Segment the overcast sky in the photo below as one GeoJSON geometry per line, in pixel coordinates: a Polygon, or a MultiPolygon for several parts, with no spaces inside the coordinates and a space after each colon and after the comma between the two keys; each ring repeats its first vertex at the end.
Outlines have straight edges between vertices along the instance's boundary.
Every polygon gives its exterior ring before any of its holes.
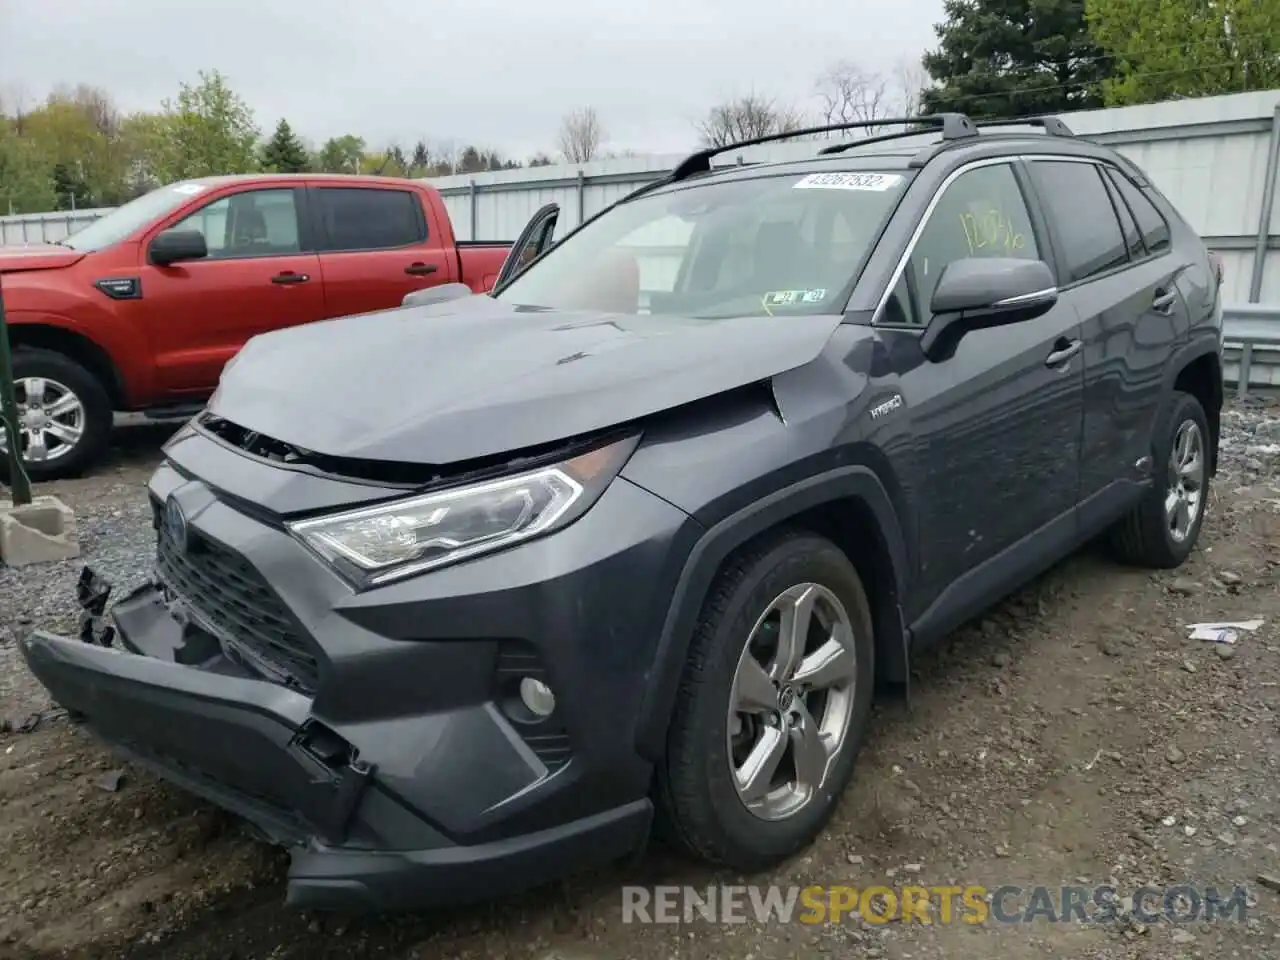
{"type": "Polygon", "coordinates": [[[391,142],[475,142],[521,156],[553,148],[560,118],[574,106],[593,105],[602,118],[611,148],[652,152],[681,151],[694,141],[693,124],[716,101],[752,91],[797,102],[811,96],[815,78],[829,62],[843,57],[887,75],[934,43],[933,24],[941,18],[942,0],[486,0],[389,3],[370,0],[0,0],[0,98],[20,93],[31,104],[57,85],[85,82],[106,89],[124,110],[153,109],[202,69],[218,69],[251,105],[260,126],[268,130],[284,115],[310,141],[352,132],[376,147],[391,142]]]}

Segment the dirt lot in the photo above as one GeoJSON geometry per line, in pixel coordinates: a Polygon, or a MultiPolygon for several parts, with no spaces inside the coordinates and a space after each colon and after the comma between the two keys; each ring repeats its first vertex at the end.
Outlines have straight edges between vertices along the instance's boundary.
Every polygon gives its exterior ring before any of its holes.
{"type": "MultiPolygon", "coordinates": [[[[1257,881],[1260,874],[1280,877],[1280,741],[1276,740],[1280,701],[1280,405],[1259,403],[1229,412],[1227,444],[1200,550],[1179,572],[1159,575],[1119,568],[1094,551],[1075,557],[920,661],[910,710],[896,703],[880,708],[854,784],[830,830],[808,854],[756,883],[874,885],[1114,885],[1122,896],[1144,886],[1249,887],[1246,922],[1145,923],[1130,915],[1107,924],[871,923],[853,918],[839,925],[622,924],[620,885],[732,883],[656,850],[641,863],[598,873],[498,905],[445,914],[377,920],[302,916],[281,908],[284,855],[248,839],[236,823],[112,758],[59,715],[22,667],[11,638],[0,643],[0,801],[0,957],[196,958],[200,960],[344,957],[433,958],[784,958],[835,955],[877,957],[1280,957],[1280,894],[1257,881]],[[1186,639],[1188,622],[1253,617],[1266,622],[1233,647],[1186,639]]],[[[146,573],[150,540],[142,488],[162,436],[153,430],[125,434],[112,462],[93,478],[58,485],[58,492],[77,509],[86,558],[123,584],[146,573]]],[[[12,630],[74,627],[74,563],[52,569],[0,570],[0,606],[12,630]]]]}

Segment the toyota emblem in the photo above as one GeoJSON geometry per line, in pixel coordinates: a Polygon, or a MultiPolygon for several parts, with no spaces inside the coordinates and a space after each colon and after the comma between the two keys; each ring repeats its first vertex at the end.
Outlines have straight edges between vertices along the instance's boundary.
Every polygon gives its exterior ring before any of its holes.
{"type": "Polygon", "coordinates": [[[177,550],[184,553],[188,550],[189,543],[188,522],[184,511],[175,497],[170,496],[166,502],[165,511],[165,524],[168,535],[177,550]]]}

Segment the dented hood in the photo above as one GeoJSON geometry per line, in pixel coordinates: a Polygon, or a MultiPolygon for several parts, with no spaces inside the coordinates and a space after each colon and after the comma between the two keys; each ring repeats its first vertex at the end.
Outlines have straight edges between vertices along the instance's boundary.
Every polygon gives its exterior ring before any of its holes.
{"type": "Polygon", "coordinates": [[[814,360],[840,322],[839,316],[697,320],[514,307],[483,295],[440,304],[361,315],[256,336],[226,367],[209,412],[250,430],[322,455],[408,463],[443,464],[500,454],[593,432],[759,381],[814,360]]]}
{"type": "Polygon", "coordinates": [[[73,265],[84,257],[85,253],[61,246],[50,244],[33,244],[31,245],[0,245],[0,273],[6,273],[42,269],[61,268],[73,265]]]}

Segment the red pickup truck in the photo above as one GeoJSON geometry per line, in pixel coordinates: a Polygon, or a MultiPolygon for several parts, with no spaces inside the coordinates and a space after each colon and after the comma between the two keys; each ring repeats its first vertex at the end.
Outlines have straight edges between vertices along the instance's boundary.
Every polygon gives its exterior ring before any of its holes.
{"type": "Polygon", "coordinates": [[[11,339],[24,461],[33,481],[77,474],[100,458],[108,443],[114,411],[140,411],[161,419],[193,412],[214,390],[223,366],[251,336],[283,327],[399,306],[407,293],[446,283],[462,283],[479,293],[491,289],[511,245],[457,241],[441,194],[425,183],[388,178],[327,175],[244,175],[193,180],[161,187],[113,211],[54,245],[0,247],[0,270],[11,339]]]}

